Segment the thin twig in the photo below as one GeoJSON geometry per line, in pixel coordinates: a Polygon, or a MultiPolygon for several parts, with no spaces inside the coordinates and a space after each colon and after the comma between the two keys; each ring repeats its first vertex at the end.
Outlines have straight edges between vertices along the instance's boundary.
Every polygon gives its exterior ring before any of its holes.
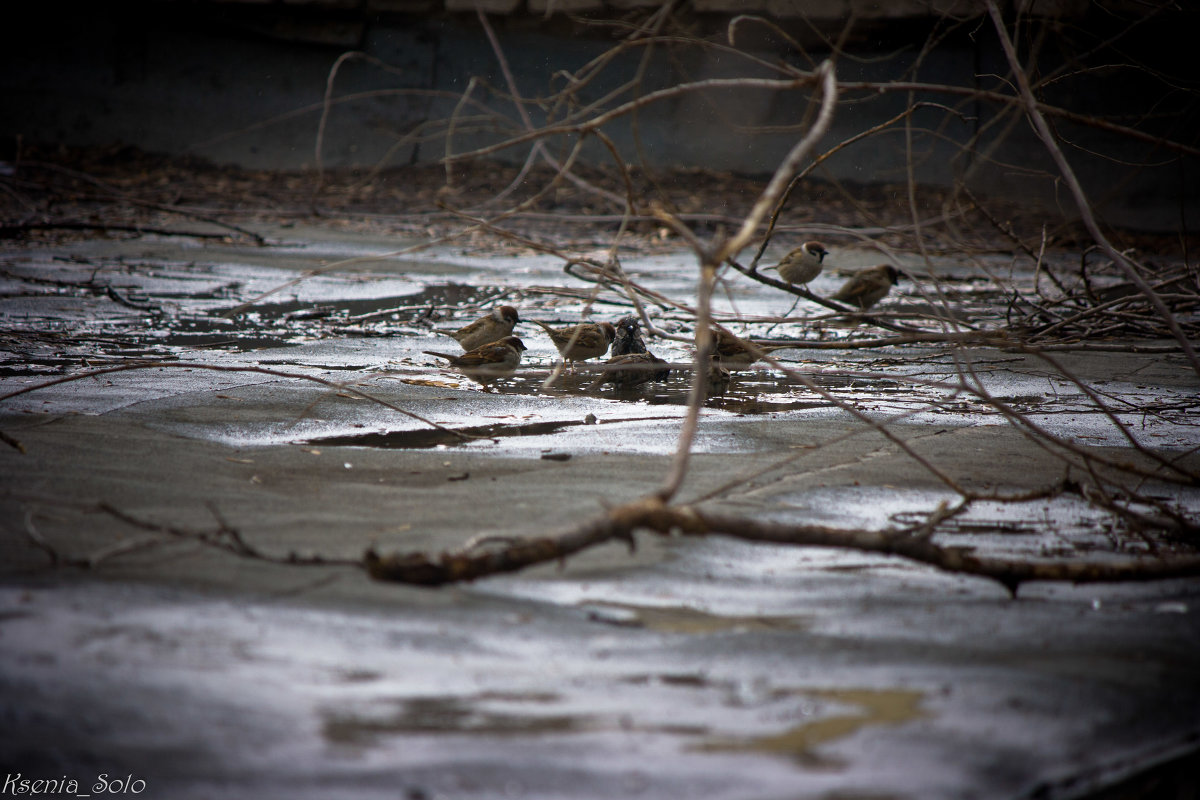
{"type": "Polygon", "coordinates": [[[204,370],[218,372],[249,373],[261,374],[276,377],[309,381],[337,391],[349,393],[394,411],[443,432],[464,440],[477,438],[445,427],[383,399],[376,397],[349,384],[332,381],[315,376],[297,373],[291,373],[263,367],[218,365],[194,362],[162,361],[144,361],[94,369],[30,385],[0,395],[0,402],[22,395],[58,385],[121,372],[158,369],[204,370]]]}

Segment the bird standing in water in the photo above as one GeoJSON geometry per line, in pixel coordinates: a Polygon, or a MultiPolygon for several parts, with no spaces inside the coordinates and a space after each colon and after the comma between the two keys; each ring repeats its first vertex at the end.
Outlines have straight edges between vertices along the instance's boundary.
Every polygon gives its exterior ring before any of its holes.
{"type": "Polygon", "coordinates": [[[748,367],[764,355],[776,350],[795,348],[794,345],[761,345],[738,337],[725,331],[716,328],[712,329],[714,339],[713,348],[713,355],[722,367],[736,369],[748,367]]]}
{"type": "Polygon", "coordinates": [[[649,352],[628,353],[612,357],[604,362],[605,373],[592,384],[592,388],[596,388],[605,383],[611,383],[620,389],[627,389],[643,385],[651,381],[664,380],[669,376],[670,372],[666,362],[649,352]]]}
{"type": "Polygon", "coordinates": [[[622,389],[636,387],[651,381],[661,381],[669,378],[670,371],[666,366],[666,362],[652,354],[648,349],[641,335],[638,319],[634,316],[627,316],[616,323],[616,334],[611,347],[612,357],[605,362],[606,372],[592,384],[592,388],[596,388],[605,383],[611,383],[622,389]]]}
{"type": "Polygon", "coordinates": [[[458,356],[432,351],[422,351],[426,354],[447,360],[451,366],[464,375],[486,387],[492,381],[512,374],[520,364],[522,352],[527,349],[519,337],[509,336],[500,340],[489,343],[458,356]]]}
{"type": "Polygon", "coordinates": [[[730,371],[722,365],[719,358],[714,356],[710,361],[706,376],[707,396],[714,397],[725,394],[731,383],[732,376],[730,371]]]}
{"type": "Polygon", "coordinates": [[[641,334],[639,319],[635,316],[631,315],[623,318],[616,323],[616,333],[611,348],[611,355],[615,357],[628,354],[649,352],[641,334]]]}
{"type": "Polygon", "coordinates": [[[557,329],[537,320],[531,321],[543,328],[548,334],[565,361],[582,361],[600,356],[607,352],[616,335],[616,328],[610,323],[586,323],[557,329]]]}
{"type": "Polygon", "coordinates": [[[434,332],[455,338],[466,352],[512,335],[514,326],[521,321],[516,308],[505,305],[496,308],[489,314],[461,328],[454,330],[437,330],[434,332]]]}

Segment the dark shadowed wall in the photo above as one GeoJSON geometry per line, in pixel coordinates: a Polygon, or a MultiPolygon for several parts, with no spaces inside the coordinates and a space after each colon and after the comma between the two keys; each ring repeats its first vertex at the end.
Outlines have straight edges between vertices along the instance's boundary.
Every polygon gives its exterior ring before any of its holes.
{"type": "MultiPolygon", "coordinates": [[[[326,166],[403,165],[495,142],[522,130],[496,56],[469,0],[314,0],[310,2],[158,2],[27,5],[2,34],[0,127],[6,159],[14,156],[17,141],[74,145],[123,144],[257,168],[312,169],[323,100],[328,87],[332,100],[320,154],[326,166]],[[458,109],[455,135],[447,144],[445,123],[458,109]],[[330,85],[332,67],[349,51],[370,56],[344,59],[330,85]]],[[[1098,121],[1096,126],[1054,116],[1054,127],[1082,180],[1109,221],[1133,227],[1170,228],[1197,224],[1197,158],[1155,138],[1200,147],[1200,115],[1190,41],[1200,24],[1200,11],[1170,9],[1148,14],[1144,3],[1026,2],[1003,6],[1010,21],[1022,12],[1017,41],[1030,66],[1044,101],[1098,121]],[[1113,132],[1114,125],[1134,128],[1142,139],[1113,132]]],[[[584,103],[603,98],[641,72],[642,94],[682,82],[735,77],[780,77],[778,63],[805,69],[830,54],[829,42],[846,33],[836,72],[842,83],[908,81],[1007,91],[1006,64],[980,2],[871,2],[856,0],[698,0],[675,4],[675,15],[661,31],[675,41],[629,49],[615,56],[579,96],[584,103]],[[762,12],[761,20],[742,18],[729,34],[737,12],[762,12]],[[685,34],[706,44],[680,43],[685,34]]],[[[910,118],[835,154],[822,165],[819,176],[864,183],[903,183],[909,175],[935,186],[963,180],[975,191],[1071,208],[1045,149],[1011,107],[944,92],[846,89],[824,146],[830,147],[923,102],[910,118]]],[[[767,174],[805,130],[809,90],[733,89],[696,92],[654,104],[604,127],[628,162],[767,174]]],[[[662,5],[631,0],[490,0],[483,2],[523,98],[546,100],[662,5]]],[[[526,105],[536,126],[578,110],[543,102],[526,105]]],[[[494,157],[523,162],[529,145],[503,149],[494,157]]],[[[588,157],[598,162],[610,157],[598,142],[589,142],[588,157]]],[[[572,138],[565,135],[549,142],[560,152],[572,138]]]]}

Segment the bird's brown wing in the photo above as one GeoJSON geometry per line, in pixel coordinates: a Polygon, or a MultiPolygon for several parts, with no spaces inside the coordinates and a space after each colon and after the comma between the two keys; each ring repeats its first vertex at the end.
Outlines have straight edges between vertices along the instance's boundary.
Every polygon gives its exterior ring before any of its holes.
{"type": "Polygon", "coordinates": [[[872,282],[864,280],[852,279],[832,296],[831,299],[847,302],[860,298],[872,288],[872,282]]]}
{"type": "Polygon", "coordinates": [[[458,366],[467,368],[492,365],[503,362],[508,355],[510,348],[506,345],[495,343],[470,351],[459,357],[454,363],[458,366]]]}

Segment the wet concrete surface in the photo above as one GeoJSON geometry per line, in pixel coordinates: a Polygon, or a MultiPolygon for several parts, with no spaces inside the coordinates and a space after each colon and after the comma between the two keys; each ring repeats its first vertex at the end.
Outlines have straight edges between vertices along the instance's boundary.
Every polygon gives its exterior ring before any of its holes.
{"type": "MultiPolygon", "coordinates": [[[[98,240],[3,254],[0,391],[10,392],[82,370],[156,358],[164,366],[96,376],[5,399],[0,428],[25,449],[1,446],[4,574],[0,589],[0,747],[8,774],[95,782],[97,774],[135,776],[159,797],[806,797],[843,798],[1082,797],[1181,758],[1192,764],[1200,744],[1200,583],[1186,579],[1135,585],[1027,585],[1015,601],[998,585],[881,557],[845,552],[642,535],[635,552],[613,544],[557,564],[438,591],[373,583],[355,565],[296,566],[237,558],[197,539],[227,523],[265,553],[356,560],[365,551],[444,550],[476,536],[513,537],[561,531],[655,486],[666,472],[684,411],[686,369],[638,394],[592,389],[585,369],[543,389],[556,352],[532,325],[518,326],[529,348],[522,370],[487,393],[420,352],[454,344],[430,329],[456,326],[502,301],[519,306],[523,317],[574,323],[585,302],[553,259],[445,249],[351,265],[285,287],[233,319],[221,314],[330,261],[399,251],[407,242],[315,229],[272,229],[273,248],[172,239],[98,240]],[[477,439],[467,443],[354,393],[362,392],[477,439]],[[31,535],[93,568],[53,567],[31,535]],[[295,377],[202,368],[251,366],[345,384],[343,391],[295,377]],[[136,528],[100,504],[183,534],[136,528]]],[[[707,406],[682,500],[713,496],[710,506],[766,518],[876,529],[912,521],[953,494],[888,440],[831,403],[765,367],[737,374],[729,391],[707,406]]],[[[875,419],[896,418],[890,429],[921,455],[973,488],[1028,490],[1056,481],[1063,466],[983,403],[911,380],[952,381],[956,365],[943,346],[880,350],[783,350],[825,390],[875,419]]],[[[991,556],[1109,558],[1140,552],[1111,515],[1068,496],[1009,505],[980,503],[938,538],[991,556]]],[[[1173,355],[1074,354],[1061,358],[1116,405],[1128,400],[1132,436],[1196,469],[1196,380],[1173,355]]],[[[1053,433],[1121,459],[1143,460],[1072,384],[1027,355],[979,348],[963,351],[989,389],[1053,433]]],[[[683,253],[627,258],[633,279],[675,298],[691,297],[691,260],[683,253]]],[[[783,313],[776,293],[733,276],[717,310],[754,319],[783,313]]],[[[990,288],[968,264],[938,262],[961,314],[987,315],[990,288]]],[[[762,323],[733,329],[783,339],[834,340],[868,335],[852,326],[762,323]]],[[[1167,485],[1149,488],[1195,515],[1200,493],[1167,485]]],[[[594,304],[597,320],[627,313],[607,291],[594,304]]],[[[685,365],[685,344],[651,341],[660,357],[685,365]]],[[[843,249],[834,264],[865,267],[870,255],[843,249]]],[[[685,319],[658,311],[663,326],[686,332],[685,319]]],[[[887,303],[918,309],[926,300],[908,293],[887,303]]],[[[813,287],[830,292],[842,279],[827,273],[813,287]]],[[[1179,798],[1199,791],[1174,771],[1179,798]]]]}

